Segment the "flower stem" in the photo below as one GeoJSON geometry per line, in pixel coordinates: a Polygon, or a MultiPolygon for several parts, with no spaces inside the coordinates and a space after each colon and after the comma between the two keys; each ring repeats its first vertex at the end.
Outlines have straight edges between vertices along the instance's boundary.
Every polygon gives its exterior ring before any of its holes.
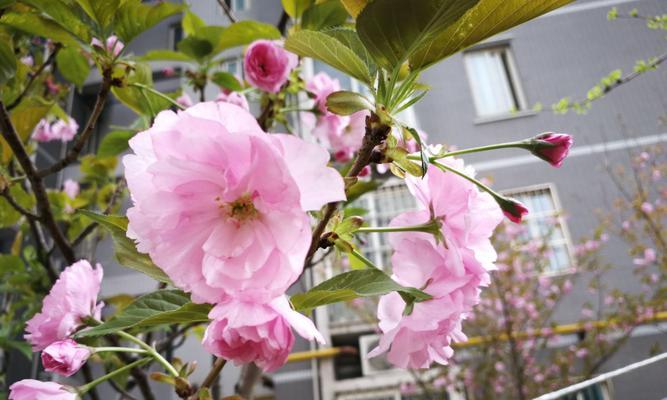
{"type": "Polygon", "coordinates": [[[478,180],[462,172],[443,164],[436,161],[431,161],[432,164],[444,171],[449,171],[455,174],[460,176],[476,185],[482,190],[488,193],[492,196],[497,199],[502,198],[499,194],[489,187],[478,180]]]}
{"type": "Polygon", "coordinates": [[[124,352],[142,354],[148,354],[147,350],[128,347],[93,347],[92,350],[97,353],[100,352],[124,352]]]}
{"type": "Polygon", "coordinates": [[[351,253],[350,254],[369,267],[375,269],[380,269],[371,261],[365,257],[355,249],[352,249],[351,253]]]}
{"type": "Polygon", "coordinates": [[[105,375],[77,388],[80,395],[84,394],[91,390],[93,387],[122,373],[133,368],[138,367],[147,363],[152,359],[147,357],[142,359],[135,361],[120,368],[105,375]]]}
{"type": "Polygon", "coordinates": [[[172,365],[163,357],[156,351],[156,349],[144,342],[138,338],[130,334],[123,331],[118,331],[117,334],[125,339],[134,343],[138,345],[146,351],[146,353],[153,357],[156,361],[163,365],[166,370],[173,376],[179,376],[178,372],[173,365],[172,365]]]}
{"type": "Polygon", "coordinates": [[[439,226],[436,221],[431,221],[427,223],[419,225],[396,227],[363,227],[359,228],[356,232],[367,233],[376,232],[380,233],[401,232],[420,232],[431,233],[439,228],[439,226]]]}
{"type": "MultiPolygon", "coordinates": [[[[472,148],[437,154],[437,155],[429,157],[429,161],[433,162],[439,159],[473,153],[508,148],[525,148],[529,144],[528,141],[518,141],[516,142],[511,142],[484,146],[472,148]]],[[[421,160],[420,154],[410,154],[407,159],[416,160],[421,160]]]]}
{"type": "Polygon", "coordinates": [[[129,83],[130,86],[133,86],[150,92],[168,101],[174,106],[180,109],[181,110],[185,110],[186,108],[180,104],[170,97],[146,85],[136,82],[132,82],[134,83],[129,83]]]}

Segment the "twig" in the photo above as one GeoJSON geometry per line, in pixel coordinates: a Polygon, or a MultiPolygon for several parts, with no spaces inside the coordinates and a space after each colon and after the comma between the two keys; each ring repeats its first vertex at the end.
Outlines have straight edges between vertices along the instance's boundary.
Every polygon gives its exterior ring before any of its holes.
{"type": "Polygon", "coordinates": [[[123,400],[138,400],[138,399],[131,395],[124,389],[119,386],[113,379],[109,379],[107,382],[111,385],[110,386],[121,395],[123,400]]]}
{"type": "Polygon", "coordinates": [[[226,360],[224,358],[218,357],[214,363],[212,368],[204,380],[202,384],[201,388],[210,388],[213,383],[217,380],[218,376],[226,364],[226,360]]]}
{"type": "Polygon", "coordinates": [[[103,110],[112,84],[111,69],[108,68],[103,71],[103,78],[102,85],[98,93],[95,105],[92,113],[89,118],[83,131],[79,136],[73,147],[69,150],[64,158],[44,169],[38,171],[38,177],[43,178],[52,174],[60,171],[76,160],[90,137],[103,110]]]}
{"type": "Polygon", "coordinates": [[[53,51],[46,60],[39,68],[35,73],[31,75],[24,89],[13,102],[7,105],[7,110],[11,110],[18,106],[30,89],[32,85],[36,80],[36,79],[47,67],[53,63],[58,52],[62,46],[61,44],[57,43],[53,51]]]}
{"type": "Polygon", "coordinates": [[[40,220],[51,234],[56,245],[58,247],[66,261],[70,264],[75,261],[75,256],[73,251],[66,238],[56,222],[50,207],[50,203],[42,180],[35,169],[29,157],[21,139],[16,131],[9,114],[4,104],[0,100],[0,128],[2,131],[2,135],[13,152],[17,160],[21,166],[29,180],[36,200],[40,220]]]}
{"type": "Polygon", "coordinates": [[[231,23],[236,23],[237,19],[233,13],[230,7],[225,1],[226,0],[217,0],[219,4],[222,8],[227,17],[231,23]]]}
{"type": "Polygon", "coordinates": [[[16,202],[16,201],[11,195],[7,188],[1,192],[0,191],[0,195],[5,198],[8,203],[17,211],[21,214],[25,216],[29,219],[35,220],[39,219],[39,216],[26,209],[16,202]]]}
{"type": "MultiPolygon", "coordinates": [[[[111,211],[117,201],[120,197],[120,193],[125,189],[125,181],[121,178],[117,184],[117,185],[109,200],[107,207],[101,212],[105,215],[108,215],[111,211]]],[[[72,247],[76,247],[83,242],[87,236],[91,234],[97,227],[99,223],[93,222],[84,228],[84,229],[72,242],[72,247]]]]}
{"type": "Polygon", "coordinates": [[[280,31],[282,35],[285,35],[287,27],[287,25],[289,21],[289,17],[287,13],[283,10],[279,21],[276,26],[279,31],[280,31]]]}
{"type": "MultiPolygon", "coordinates": [[[[130,372],[141,392],[142,396],[144,400],[156,400],[149,383],[145,371],[138,367],[136,367],[132,369],[131,368],[130,372]]],[[[125,353],[120,352],[116,354],[126,365],[134,361],[134,360],[125,353]]],[[[112,345],[116,347],[120,347],[120,343],[117,337],[113,336],[108,336],[107,339],[112,345]]]]}

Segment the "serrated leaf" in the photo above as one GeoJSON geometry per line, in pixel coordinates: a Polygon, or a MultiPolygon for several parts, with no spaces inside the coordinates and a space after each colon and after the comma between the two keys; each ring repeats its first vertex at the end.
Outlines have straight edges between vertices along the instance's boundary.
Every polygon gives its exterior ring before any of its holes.
{"type": "Polygon", "coordinates": [[[299,18],[307,8],[311,6],[314,2],[314,0],[282,0],[282,4],[285,11],[289,16],[295,19],[299,18]]]}
{"type": "Polygon", "coordinates": [[[189,10],[187,10],[184,15],[182,21],[182,25],[183,31],[186,35],[190,35],[195,33],[199,29],[207,25],[200,17],[193,13],[189,10]]]}
{"type": "Polygon", "coordinates": [[[328,0],[316,3],[303,12],[301,23],[303,29],[316,30],[321,30],[325,28],[337,26],[344,24],[348,17],[348,13],[339,0],[328,0]]]}
{"type": "Polygon", "coordinates": [[[301,30],[291,34],[287,39],[285,43],[285,48],[290,51],[301,56],[314,58],[323,62],[365,83],[370,83],[371,81],[368,68],[358,55],[351,49],[335,38],[324,33],[320,32],[305,30],[301,30]]]}
{"type": "Polygon", "coordinates": [[[368,110],[374,110],[373,105],[364,97],[356,92],[344,91],[337,91],[329,95],[326,100],[326,107],[332,113],[345,116],[353,114],[359,111],[368,110]]]}
{"type": "Polygon", "coordinates": [[[340,0],[343,5],[347,11],[352,17],[356,18],[361,12],[365,7],[369,0],[340,0]]]}
{"type": "Polygon", "coordinates": [[[290,300],[296,311],[307,311],[319,306],[350,300],[361,297],[371,297],[384,295],[393,292],[398,292],[417,301],[429,300],[431,296],[417,289],[405,287],[392,280],[387,274],[378,269],[364,269],[347,272],[336,276],[316,286],[307,292],[293,295],[290,300]]]}
{"type": "Polygon", "coordinates": [[[194,61],[193,57],[191,57],[182,52],[175,51],[171,50],[149,50],[146,54],[142,56],[136,57],[137,60],[142,61],[194,61]]]}
{"type": "Polygon", "coordinates": [[[58,64],[60,73],[69,81],[75,84],[79,88],[81,88],[90,72],[90,65],[86,57],[75,47],[66,47],[61,49],[56,56],[56,60],[58,64]]]}
{"type": "Polygon", "coordinates": [[[214,53],[216,54],[224,50],[249,44],[259,39],[276,40],[280,39],[282,36],[276,27],[270,24],[256,21],[239,21],[225,28],[220,36],[214,46],[214,53]]]}
{"type": "Polygon", "coordinates": [[[52,20],[33,13],[5,13],[0,20],[0,24],[34,35],[50,39],[54,42],[61,43],[67,45],[78,46],[76,38],[57,23],[52,20]]]}
{"type": "Polygon", "coordinates": [[[100,144],[97,152],[97,156],[103,158],[117,156],[129,148],[128,142],[135,134],[135,132],[131,130],[116,130],[108,133],[104,136],[100,144]]]}
{"type": "MultiPolygon", "coordinates": [[[[140,115],[151,117],[163,110],[167,109],[172,106],[171,102],[145,89],[129,85],[122,87],[112,87],[112,92],[118,100],[140,115]]],[[[149,64],[145,63],[136,63],[127,78],[128,84],[133,83],[138,83],[149,87],[153,87],[152,70],[149,64]]]]}
{"type": "Polygon", "coordinates": [[[188,295],[179,290],[161,290],[139,297],[136,301],[126,307],[118,314],[110,320],[93,328],[79,332],[74,336],[79,338],[106,335],[122,330],[154,327],[160,325],[199,322],[207,322],[211,306],[207,304],[193,304],[188,295]]]}
{"type": "MultiPolygon", "coordinates": [[[[98,0],[75,0],[89,16],[99,23],[104,30],[112,21],[121,3],[121,0],[106,0],[102,1],[98,0]]],[[[45,0],[49,2],[54,0],[45,0]]]]}
{"type": "Polygon", "coordinates": [[[15,76],[17,69],[17,61],[13,50],[11,46],[11,42],[0,41],[0,85],[5,83],[15,76]]]}
{"type": "MultiPolygon", "coordinates": [[[[82,20],[79,15],[75,12],[75,8],[60,0],[22,0],[22,2],[30,5],[38,9],[48,15],[63,28],[86,43],[90,42],[91,36],[91,30],[82,20]]],[[[112,3],[116,0],[114,0],[95,3],[112,3]]],[[[113,16],[113,11],[109,14],[113,16]]]]}
{"type": "Polygon", "coordinates": [[[233,74],[227,72],[221,71],[217,71],[219,72],[215,72],[211,78],[211,81],[223,88],[228,89],[234,91],[238,91],[242,90],[242,86],[238,80],[233,74]]]}
{"type": "Polygon", "coordinates": [[[161,282],[171,284],[170,280],[164,272],[152,262],[149,256],[138,252],[133,241],[126,236],[127,222],[127,217],[100,214],[87,210],[77,210],[77,212],[85,216],[98,223],[110,232],[114,243],[114,250],[117,261],[122,265],[140,272],[161,282]]]}
{"type": "Polygon", "coordinates": [[[141,0],[125,0],[116,12],[114,28],[117,34],[126,45],[130,42],[137,36],[160,22],[166,18],[182,11],[183,7],[177,4],[166,2],[159,2],[152,4],[142,4],[141,0]]]}
{"type": "Polygon", "coordinates": [[[377,68],[377,64],[360,39],[356,31],[352,29],[343,27],[336,27],[322,31],[335,38],[349,48],[363,61],[371,76],[375,75],[377,68]]]}
{"type": "Polygon", "coordinates": [[[177,45],[178,50],[189,58],[192,59],[202,60],[209,56],[213,53],[213,44],[209,40],[193,36],[188,36],[180,41],[177,45]]]}

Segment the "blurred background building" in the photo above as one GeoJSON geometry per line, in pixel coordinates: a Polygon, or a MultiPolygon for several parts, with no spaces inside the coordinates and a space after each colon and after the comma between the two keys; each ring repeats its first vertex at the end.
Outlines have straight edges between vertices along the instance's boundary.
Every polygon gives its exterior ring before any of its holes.
{"type": "MultiPolygon", "coordinates": [[[[428,95],[402,118],[428,134],[428,143],[447,143],[462,148],[521,139],[548,130],[573,134],[576,144],[564,166],[558,171],[530,155],[508,150],[467,157],[481,175],[492,178],[496,188],[515,195],[532,209],[527,224],[535,236],[550,228],[554,215],[562,220],[551,240],[550,274],[573,274],[575,287],[558,309],[555,318],[562,323],[576,321],[583,303],[592,299],[586,288],[587,277],[579,275],[573,265],[574,245],[598,224],[593,210],[607,205],[617,194],[604,165],[628,163],[628,152],[666,142],[667,73],[664,69],[649,73],[597,102],[586,115],[554,115],[549,105],[566,96],[585,96],[587,90],[616,67],[631,70],[636,60],[665,52],[665,41],[662,33],[648,30],[642,23],[609,23],[606,18],[611,6],[626,11],[636,7],[649,16],[667,13],[666,0],[579,0],[574,3],[521,26],[456,55],[426,71],[421,80],[432,87],[428,95]],[[534,106],[538,103],[544,104],[542,111],[534,106]]],[[[327,339],[327,347],[352,347],[360,353],[290,363],[264,380],[256,398],[287,400],[416,400],[428,397],[400,392],[400,384],[413,381],[411,373],[393,369],[380,358],[369,360],[362,356],[376,345],[375,327],[344,304],[316,310],[317,324],[327,339]]],[[[667,396],[664,364],[618,378],[577,399],[660,399],[667,396]]],[[[110,244],[98,248],[98,259],[106,267],[102,296],[124,293],[135,295],[156,289],[154,281],[115,264],[110,244]]],[[[384,225],[396,214],[416,206],[404,187],[390,180],[381,190],[358,201],[369,210],[367,218],[372,225],[384,225]]],[[[605,363],[603,370],[614,369],[648,357],[650,347],[657,341],[667,347],[666,324],[641,327],[616,355],[605,363]]],[[[127,50],[139,56],[152,49],[173,49],[183,35],[180,18],[174,17],[144,34],[127,50]]],[[[254,19],[275,24],[280,20],[282,9],[279,0],[225,0],[239,20],[254,19]]],[[[630,276],[631,260],[622,244],[611,241],[603,255],[618,266],[608,276],[613,285],[624,290],[639,290],[630,276]]],[[[110,125],[128,125],[135,119],[134,113],[112,98],[98,125],[97,135],[87,143],[93,153],[110,125]]],[[[91,77],[81,93],[72,96],[71,112],[80,122],[90,113],[100,78],[91,77]]],[[[192,11],[214,26],[230,23],[216,0],[191,1],[192,11]]],[[[178,351],[186,360],[199,359],[199,380],[204,376],[212,358],[202,350],[199,338],[192,335],[178,351]]],[[[165,92],[176,91],[183,83],[179,77],[167,77],[161,72],[164,67],[183,68],[174,62],[157,62],[153,63],[156,88],[165,92]]],[[[381,237],[372,235],[364,250],[377,264],[388,265],[389,249],[381,237]]],[[[338,78],[344,87],[356,88],[358,83],[317,62],[307,63],[304,69],[306,76],[323,70],[338,78]]],[[[241,371],[227,366],[223,374],[222,393],[231,395],[241,371]]],[[[242,54],[230,51],[222,66],[230,72],[242,75],[242,54]]],[[[300,285],[307,286],[328,276],[330,267],[321,266],[300,285]]],[[[46,145],[39,156],[45,163],[49,155],[66,151],[59,142],[46,145]]],[[[160,399],[174,398],[168,387],[155,386],[160,399]]],[[[465,394],[430,394],[431,398],[464,399],[465,394]]],[[[299,340],[294,351],[318,350],[311,344],[299,340]]],[[[77,169],[66,170],[50,184],[59,185],[77,169]]],[[[209,86],[206,93],[208,99],[214,99],[219,89],[209,86]]],[[[576,334],[562,338],[565,344],[578,341],[576,334]]]]}

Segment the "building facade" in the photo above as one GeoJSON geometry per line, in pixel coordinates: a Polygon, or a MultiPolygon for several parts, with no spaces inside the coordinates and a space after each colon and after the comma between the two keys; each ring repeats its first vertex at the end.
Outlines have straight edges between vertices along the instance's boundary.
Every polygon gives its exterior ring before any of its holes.
{"type": "MultiPolygon", "coordinates": [[[[587,90],[616,67],[631,71],[635,61],[666,52],[664,35],[650,30],[640,21],[607,21],[606,14],[614,5],[624,12],[636,7],[645,15],[667,14],[667,3],[663,0],[581,0],[491,39],[428,69],[421,79],[431,87],[430,93],[403,118],[429,135],[428,143],[448,143],[463,148],[522,139],[547,130],[573,134],[576,145],[562,169],[556,170],[528,154],[507,150],[467,158],[483,176],[493,177],[495,188],[511,193],[526,203],[533,212],[527,223],[537,232],[554,215],[564,215],[563,228],[552,244],[554,251],[550,264],[554,273],[572,274],[577,285],[556,312],[556,320],[570,323],[590,296],[586,289],[587,278],[573,269],[573,243],[590,234],[598,221],[593,211],[610,202],[618,194],[603,166],[628,163],[628,152],[667,142],[667,128],[660,123],[667,111],[667,73],[663,70],[651,72],[596,102],[587,115],[554,115],[549,106],[564,96],[585,96],[587,90]],[[545,105],[541,112],[534,109],[537,102],[545,105]]],[[[366,361],[357,355],[290,363],[270,376],[272,384],[257,391],[259,397],[287,400],[417,400],[418,395],[402,395],[398,386],[413,379],[409,373],[391,369],[380,360],[366,361]]],[[[376,340],[373,326],[342,304],[316,310],[316,322],[327,338],[328,346],[355,347],[362,355],[373,347],[376,340]]],[[[153,281],[114,264],[111,245],[100,246],[97,257],[106,267],[102,295],[144,293],[156,288],[153,281]]],[[[659,399],[667,396],[663,365],[630,376],[614,379],[612,391],[615,399],[659,399]]],[[[385,224],[396,214],[416,206],[400,182],[390,181],[381,191],[358,200],[370,211],[367,218],[375,225],[385,224]]],[[[650,346],[657,341],[667,347],[667,338],[658,329],[638,329],[635,337],[604,366],[607,371],[648,357],[650,346]]],[[[147,32],[128,48],[138,56],[151,49],[172,48],[182,35],[179,18],[174,17],[147,32]]],[[[282,9],[279,0],[226,0],[238,18],[278,23],[282,9]]],[[[630,275],[631,260],[622,244],[611,242],[603,256],[619,265],[607,277],[617,287],[624,290],[638,290],[630,275]]],[[[191,1],[191,10],[213,26],[229,24],[216,0],[191,1]]],[[[179,351],[187,359],[197,358],[200,368],[193,379],[202,379],[211,360],[195,337],[191,337],[179,351]]],[[[135,119],[132,112],[113,99],[98,126],[125,125],[135,119]]],[[[99,78],[91,77],[84,91],[72,100],[72,113],[81,120],[88,114],[99,78]]],[[[176,63],[153,63],[157,88],[169,93],[184,84],[177,78],[163,78],[158,71],[167,66],[179,67],[176,63]]],[[[385,266],[389,252],[381,236],[371,236],[365,250],[369,256],[385,266]]],[[[307,75],[323,70],[339,78],[344,86],[354,88],[357,83],[316,62],[305,65],[307,75]]],[[[223,375],[222,393],[232,395],[240,370],[227,367],[223,375]]],[[[223,67],[234,74],[241,71],[241,54],[238,50],[229,52],[223,67]]],[[[323,266],[299,285],[305,287],[328,276],[331,268],[323,266]]],[[[313,349],[313,344],[298,340],[295,351],[313,349]]],[[[106,132],[102,128],[90,143],[91,152],[106,132]]],[[[218,91],[210,84],[205,95],[212,100],[218,91]]],[[[155,386],[162,399],[171,396],[168,390],[155,386]]],[[[42,152],[40,158],[61,150],[54,147],[42,152]]],[[[441,398],[463,399],[454,394],[441,394],[441,398]]],[[[51,184],[59,185],[74,168],[51,184]]]]}

